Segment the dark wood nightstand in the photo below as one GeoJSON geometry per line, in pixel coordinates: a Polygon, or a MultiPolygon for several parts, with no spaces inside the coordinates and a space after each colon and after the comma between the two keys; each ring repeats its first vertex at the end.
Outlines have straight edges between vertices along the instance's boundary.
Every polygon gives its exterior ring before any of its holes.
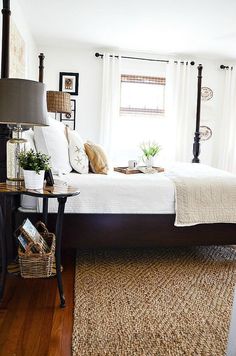
{"type": "Polygon", "coordinates": [[[4,294],[5,281],[6,277],[7,269],[7,258],[6,235],[6,213],[7,199],[14,195],[22,195],[22,194],[36,197],[43,198],[43,220],[45,224],[47,224],[48,214],[48,199],[55,198],[58,200],[58,211],[55,230],[56,240],[56,250],[55,254],[56,260],[56,267],[58,288],[60,296],[61,307],[65,307],[65,299],[63,289],[62,279],[61,272],[61,249],[62,227],[64,212],[65,205],[68,197],[72,197],[78,195],[80,192],[75,188],[68,186],[63,187],[57,186],[49,187],[45,186],[43,190],[28,190],[21,186],[9,185],[5,183],[0,183],[0,194],[1,198],[0,213],[0,232],[1,248],[2,266],[2,270],[0,284],[0,299],[2,299],[4,294]]]}

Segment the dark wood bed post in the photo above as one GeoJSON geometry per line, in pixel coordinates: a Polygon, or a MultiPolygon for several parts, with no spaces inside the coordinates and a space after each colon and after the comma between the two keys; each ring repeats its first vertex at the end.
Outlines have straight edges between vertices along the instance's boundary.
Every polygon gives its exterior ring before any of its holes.
{"type": "Polygon", "coordinates": [[[39,82],[42,82],[43,84],[44,76],[44,61],[45,57],[43,53],[40,53],[39,57],[38,55],[39,61],[39,82]]]}
{"type": "MultiPolygon", "coordinates": [[[[10,32],[10,18],[11,14],[10,7],[10,0],[3,0],[2,19],[2,45],[1,68],[1,78],[9,78],[9,54],[10,32]]],[[[6,180],[6,143],[10,136],[10,130],[7,125],[0,125],[0,181],[2,182],[6,180]]]]}
{"type": "MultiPolygon", "coordinates": [[[[3,0],[2,17],[2,43],[1,66],[1,78],[9,78],[10,50],[10,18],[11,14],[10,7],[10,0],[3,0]]],[[[12,259],[14,254],[13,249],[13,237],[14,225],[13,212],[18,204],[18,200],[12,199],[7,202],[6,211],[7,211],[5,219],[9,222],[6,230],[8,258],[12,259]]],[[[0,182],[5,182],[7,177],[6,160],[6,144],[11,135],[11,131],[7,125],[0,125],[0,182]]],[[[1,204],[3,203],[1,200],[1,204]]]]}
{"type": "Polygon", "coordinates": [[[199,158],[200,152],[200,124],[201,104],[201,96],[202,76],[202,71],[203,67],[200,63],[197,68],[198,68],[198,74],[197,101],[196,120],[196,127],[194,139],[193,148],[193,158],[192,163],[198,163],[200,162],[199,158]]]}

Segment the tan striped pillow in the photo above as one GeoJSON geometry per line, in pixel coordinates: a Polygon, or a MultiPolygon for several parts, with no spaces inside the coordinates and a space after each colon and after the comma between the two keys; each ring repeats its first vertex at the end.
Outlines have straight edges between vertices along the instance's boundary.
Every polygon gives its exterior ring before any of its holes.
{"type": "Polygon", "coordinates": [[[108,164],[108,160],[106,154],[101,146],[97,144],[95,144],[89,141],[90,142],[85,143],[84,145],[86,154],[87,154],[92,172],[94,173],[101,174],[107,174],[109,169],[108,164]]]}

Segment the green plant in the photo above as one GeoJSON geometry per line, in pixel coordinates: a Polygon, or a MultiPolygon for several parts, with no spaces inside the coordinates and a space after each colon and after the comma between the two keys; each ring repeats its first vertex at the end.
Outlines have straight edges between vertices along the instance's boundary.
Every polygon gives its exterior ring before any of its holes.
{"type": "Polygon", "coordinates": [[[151,157],[153,157],[159,154],[160,150],[161,150],[161,146],[157,143],[154,141],[150,141],[146,142],[143,142],[140,146],[140,147],[143,152],[144,158],[145,156],[148,160],[151,157]]]}
{"type": "Polygon", "coordinates": [[[18,155],[19,165],[25,170],[30,170],[35,171],[38,175],[41,169],[46,171],[50,169],[50,167],[49,163],[50,157],[46,155],[39,152],[34,152],[32,149],[26,152],[22,152],[18,155]]]}

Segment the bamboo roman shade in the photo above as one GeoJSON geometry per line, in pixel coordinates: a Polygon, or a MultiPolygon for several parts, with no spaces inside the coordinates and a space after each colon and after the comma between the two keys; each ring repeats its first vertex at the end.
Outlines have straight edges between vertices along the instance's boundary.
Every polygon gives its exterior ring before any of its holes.
{"type": "Polygon", "coordinates": [[[121,74],[121,90],[120,113],[126,115],[133,114],[137,114],[141,115],[145,114],[152,115],[163,115],[165,111],[164,107],[166,78],[164,77],[148,76],[128,74],[121,74]]]}
{"type": "Polygon", "coordinates": [[[48,112],[61,113],[70,114],[71,112],[71,107],[70,94],[65,92],[57,91],[47,91],[47,108],[48,112]]]}
{"type": "Polygon", "coordinates": [[[165,85],[166,83],[166,78],[164,77],[156,77],[148,76],[130,75],[123,75],[122,73],[121,78],[121,82],[133,83],[137,83],[144,84],[165,85]]]}

